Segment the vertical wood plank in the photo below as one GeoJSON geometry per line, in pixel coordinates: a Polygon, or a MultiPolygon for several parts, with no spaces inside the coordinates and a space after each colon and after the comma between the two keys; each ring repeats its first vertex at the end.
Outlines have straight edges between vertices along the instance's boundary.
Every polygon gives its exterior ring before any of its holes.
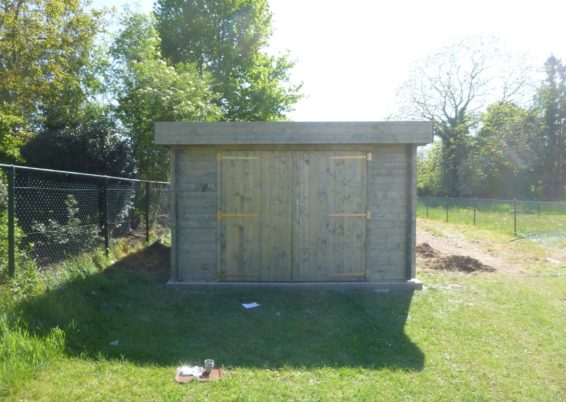
{"type": "Polygon", "coordinates": [[[308,236],[307,248],[309,265],[308,270],[305,274],[311,280],[318,281],[320,273],[319,268],[320,261],[318,245],[318,220],[321,213],[319,200],[317,195],[318,187],[318,180],[320,175],[319,170],[319,152],[312,151],[307,154],[310,161],[310,165],[308,177],[308,181],[309,185],[307,199],[307,206],[309,213],[307,226],[308,236]]]}
{"type": "MultiPolygon", "coordinates": [[[[350,279],[355,270],[354,252],[353,248],[354,244],[354,238],[355,225],[362,219],[358,217],[344,217],[344,256],[345,258],[343,270],[343,275],[342,279],[350,279]]],[[[355,193],[357,189],[355,184],[359,179],[355,176],[356,170],[356,166],[359,162],[359,160],[351,160],[345,160],[345,170],[344,175],[345,179],[344,184],[344,211],[349,212],[355,212],[357,206],[355,202],[355,193]]],[[[348,155],[352,155],[350,152],[348,155]]]]}
{"type": "MultiPolygon", "coordinates": [[[[336,222],[335,243],[334,254],[335,252],[335,260],[334,269],[330,274],[339,275],[343,274],[345,262],[344,247],[344,217],[335,217],[336,222]]],[[[345,212],[344,179],[344,168],[345,160],[336,160],[335,186],[335,202],[336,212],[345,212]]]]}
{"type": "Polygon", "coordinates": [[[300,213],[299,218],[299,248],[300,252],[299,269],[299,277],[303,278],[308,277],[309,265],[309,224],[310,212],[308,206],[309,185],[310,161],[308,152],[300,152],[300,169],[299,182],[300,192],[299,203],[300,201],[299,210],[300,213]]]}
{"type": "Polygon", "coordinates": [[[271,173],[273,179],[271,204],[272,206],[272,231],[271,252],[274,276],[272,280],[287,281],[291,280],[292,254],[292,235],[291,235],[293,199],[292,182],[292,154],[289,152],[274,152],[271,173]]]}
{"type": "Polygon", "coordinates": [[[329,214],[339,211],[339,207],[337,204],[337,200],[336,196],[337,192],[336,171],[336,160],[329,158],[332,156],[337,156],[338,152],[330,152],[328,155],[326,180],[327,184],[327,191],[328,195],[327,202],[327,208],[326,212],[328,225],[327,238],[327,271],[327,280],[333,280],[332,273],[334,273],[336,269],[336,265],[339,261],[337,259],[339,255],[337,251],[338,245],[336,236],[339,226],[339,221],[337,218],[329,216],[329,214]]]}
{"type": "MultiPolygon", "coordinates": [[[[254,244],[253,227],[251,220],[255,218],[241,217],[237,217],[233,220],[237,222],[240,233],[239,242],[239,249],[241,253],[242,259],[239,265],[239,272],[243,278],[253,275],[253,252],[257,250],[257,244],[254,244]]],[[[240,178],[240,189],[239,198],[241,202],[240,207],[238,211],[245,212],[258,212],[253,210],[253,190],[251,180],[253,176],[253,168],[247,159],[239,161],[242,168],[242,175],[240,178]]],[[[251,152],[244,152],[243,156],[248,157],[251,152]]]]}
{"type": "Polygon", "coordinates": [[[320,161],[318,194],[319,196],[319,216],[318,231],[317,235],[318,241],[317,250],[318,248],[319,268],[320,272],[319,276],[320,280],[328,280],[327,267],[329,263],[328,229],[328,221],[330,212],[328,208],[329,205],[328,200],[329,165],[330,161],[328,154],[326,153],[320,153],[319,159],[320,161]]]}
{"type": "MultiPolygon", "coordinates": [[[[364,280],[367,280],[367,266],[366,262],[367,246],[367,232],[368,218],[362,220],[359,229],[359,233],[360,239],[358,243],[359,262],[361,267],[361,272],[364,280]]],[[[364,162],[360,166],[360,172],[361,182],[360,189],[361,211],[366,211],[367,213],[370,209],[367,202],[367,192],[368,186],[367,179],[368,163],[372,162],[367,160],[361,160],[364,162]]]]}
{"type": "Polygon", "coordinates": [[[259,280],[268,280],[274,276],[271,252],[272,233],[273,227],[272,227],[274,207],[271,202],[273,197],[272,190],[271,170],[274,168],[273,152],[258,152],[260,159],[259,166],[260,164],[260,184],[261,190],[259,194],[258,204],[259,220],[258,234],[259,252],[259,280]]]}

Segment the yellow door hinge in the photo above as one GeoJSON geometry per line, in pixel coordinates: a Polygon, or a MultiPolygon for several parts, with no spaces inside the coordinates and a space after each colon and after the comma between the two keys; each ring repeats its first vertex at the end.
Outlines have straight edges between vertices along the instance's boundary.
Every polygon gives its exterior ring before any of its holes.
{"type": "Polygon", "coordinates": [[[348,160],[365,159],[369,161],[373,160],[372,159],[372,154],[373,153],[369,152],[365,154],[367,155],[338,155],[330,156],[330,159],[335,160],[348,160]]]}
{"type": "Polygon", "coordinates": [[[220,220],[224,218],[231,217],[255,217],[259,215],[256,213],[250,213],[246,212],[242,213],[223,213],[219,211],[217,213],[217,220],[220,220]]]}

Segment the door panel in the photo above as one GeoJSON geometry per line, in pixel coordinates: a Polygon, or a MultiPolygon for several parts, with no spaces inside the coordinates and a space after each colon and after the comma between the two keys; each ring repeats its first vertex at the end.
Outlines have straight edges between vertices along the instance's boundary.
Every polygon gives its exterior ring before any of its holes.
{"type": "Polygon", "coordinates": [[[302,281],[340,281],[365,280],[366,195],[366,153],[358,152],[311,152],[295,152],[294,165],[294,186],[296,203],[294,212],[293,241],[294,261],[293,280],[302,281]]]}
{"type": "Polygon", "coordinates": [[[290,154],[286,152],[258,151],[251,152],[232,151],[220,153],[222,190],[221,199],[221,269],[220,279],[232,281],[289,281],[291,277],[291,225],[292,203],[290,154]]]}
{"type": "Polygon", "coordinates": [[[338,281],[365,280],[366,192],[366,152],[294,151],[228,151],[219,153],[221,169],[221,199],[219,215],[221,221],[220,252],[221,265],[220,279],[230,281],[338,281]]]}

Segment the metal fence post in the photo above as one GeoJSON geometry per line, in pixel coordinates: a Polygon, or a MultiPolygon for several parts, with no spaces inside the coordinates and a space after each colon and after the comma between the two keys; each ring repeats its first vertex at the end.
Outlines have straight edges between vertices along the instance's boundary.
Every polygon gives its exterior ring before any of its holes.
{"type": "Polygon", "coordinates": [[[13,277],[15,273],[15,250],[16,246],[15,241],[15,166],[12,165],[8,170],[8,240],[8,276],[13,277]]]}
{"type": "Polygon", "coordinates": [[[109,224],[108,201],[108,179],[109,178],[105,177],[104,182],[104,197],[103,201],[104,235],[104,242],[105,252],[108,256],[110,245],[109,224]]]}
{"type": "Polygon", "coordinates": [[[473,225],[476,225],[476,220],[477,202],[477,197],[474,197],[473,202],[473,225]]]}
{"type": "Polygon", "coordinates": [[[145,219],[146,223],[145,227],[146,231],[146,242],[150,242],[150,183],[146,181],[145,185],[146,189],[146,193],[145,214],[145,219]]]}
{"type": "Polygon", "coordinates": [[[513,199],[513,206],[514,224],[514,234],[516,237],[517,233],[517,214],[516,203],[516,199],[513,199]]]}
{"type": "Polygon", "coordinates": [[[445,200],[445,221],[448,222],[448,198],[446,195],[445,200]]]}
{"type": "Polygon", "coordinates": [[[429,218],[429,196],[426,196],[425,200],[426,214],[426,218],[429,218]]]}

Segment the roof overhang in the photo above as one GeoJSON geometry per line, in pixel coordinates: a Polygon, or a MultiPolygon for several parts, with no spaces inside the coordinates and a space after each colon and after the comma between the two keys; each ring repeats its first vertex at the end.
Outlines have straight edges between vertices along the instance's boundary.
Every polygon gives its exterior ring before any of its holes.
{"type": "Polygon", "coordinates": [[[383,121],[379,122],[216,122],[212,123],[192,122],[155,122],[155,144],[172,146],[179,145],[261,145],[306,144],[310,145],[319,144],[412,144],[423,145],[433,141],[433,126],[431,122],[421,121],[383,121]]]}

